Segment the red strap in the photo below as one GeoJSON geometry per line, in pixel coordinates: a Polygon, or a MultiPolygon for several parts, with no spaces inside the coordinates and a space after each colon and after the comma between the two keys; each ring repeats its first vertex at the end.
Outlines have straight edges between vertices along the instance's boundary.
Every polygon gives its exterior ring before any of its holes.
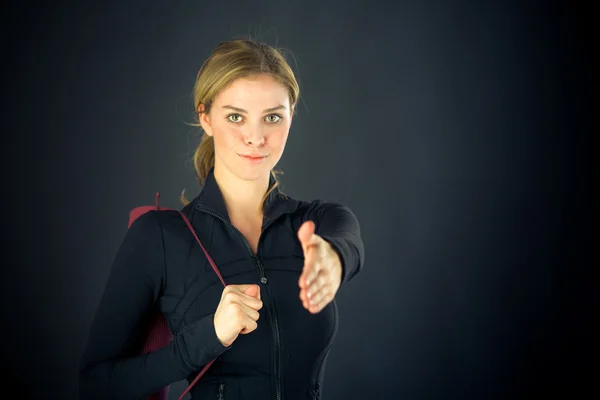
{"type": "MultiPolygon", "coordinates": [[[[196,233],[191,223],[187,217],[180,211],[178,211],[194,237],[202,249],[206,257],[223,285],[223,286],[227,286],[219,271],[216,265],[204,247],[196,233]]],[[[214,363],[215,359],[207,363],[198,375],[190,384],[179,397],[179,400],[183,400],[185,396],[210,367],[214,363]]],[[[160,195],[157,191],[156,196],[156,210],[159,210],[159,197],[160,195]]]]}
{"type": "Polygon", "coordinates": [[[226,284],[221,275],[217,267],[212,259],[202,244],[197,235],[195,231],[187,217],[180,211],[178,211],[179,213],[182,217],[195,238],[205,254],[213,269],[221,281],[224,287],[226,284]]]}
{"type": "MultiPolygon", "coordinates": [[[[213,269],[225,287],[226,285],[216,265],[204,247],[199,239],[188,218],[180,211],[178,211],[204,252],[213,269]]],[[[206,364],[198,375],[190,384],[179,397],[179,400],[182,400],[185,396],[210,367],[214,363],[215,359],[206,364]]]]}
{"type": "Polygon", "coordinates": [[[198,375],[183,392],[180,396],[178,400],[182,400],[185,396],[210,367],[214,362],[216,360],[212,360],[207,364],[205,366],[198,375]]]}

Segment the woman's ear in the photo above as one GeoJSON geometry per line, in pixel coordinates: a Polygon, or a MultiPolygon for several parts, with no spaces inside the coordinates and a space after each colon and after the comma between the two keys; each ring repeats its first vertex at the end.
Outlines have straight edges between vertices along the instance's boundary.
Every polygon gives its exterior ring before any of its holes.
{"type": "Polygon", "coordinates": [[[204,104],[200,104],[197,109],[199,121],[205,133],[209,136],[213,136],[212,128],[210,119],[209,115],[206,111],[204,104]]]}

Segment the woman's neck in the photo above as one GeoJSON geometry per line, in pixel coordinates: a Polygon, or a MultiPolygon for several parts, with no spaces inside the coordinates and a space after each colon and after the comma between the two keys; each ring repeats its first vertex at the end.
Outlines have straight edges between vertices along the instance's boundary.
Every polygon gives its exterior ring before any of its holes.
{"type": "Polygon", "coordinates": [[[263,178],[253,181],[247,181],[239,178],[226,168],[220,168],[217,164],[214,169],[214,177],[221,191],[230,219],[238,218],[249,219],[253,219],[257,217],[262,217],[262,201],[265,194],[268,189],[270,175],[267,175],[263,178]]]}

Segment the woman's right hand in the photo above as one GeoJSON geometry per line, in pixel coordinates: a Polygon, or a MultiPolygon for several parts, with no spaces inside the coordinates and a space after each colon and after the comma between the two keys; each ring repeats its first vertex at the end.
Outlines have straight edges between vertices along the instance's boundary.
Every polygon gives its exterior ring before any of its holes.
{"type": "Polygon", "coordinates": [[[229,347],[237,338],[241,334],[247,334],[253,331],[257,328],[257,321],[259,318],[259,311],[263,305],[260,295],[260,287],[255,284],[247,284],[243,285],[229,285],[225,287],[222,293],[221,299],[214,316],[214,325],[217,337],[225,347],[229,347]]]}

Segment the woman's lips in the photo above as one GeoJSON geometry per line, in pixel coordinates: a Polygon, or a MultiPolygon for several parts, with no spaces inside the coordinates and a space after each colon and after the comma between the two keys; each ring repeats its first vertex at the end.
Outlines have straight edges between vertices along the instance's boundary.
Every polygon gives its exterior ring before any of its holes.
{"type": "Polygon", "coordinates": [[[253,164],[257,164],[262,162],[267,156],[265,155],[254,154],[246,155],[238,154],[241,158],[253,164]]]}

